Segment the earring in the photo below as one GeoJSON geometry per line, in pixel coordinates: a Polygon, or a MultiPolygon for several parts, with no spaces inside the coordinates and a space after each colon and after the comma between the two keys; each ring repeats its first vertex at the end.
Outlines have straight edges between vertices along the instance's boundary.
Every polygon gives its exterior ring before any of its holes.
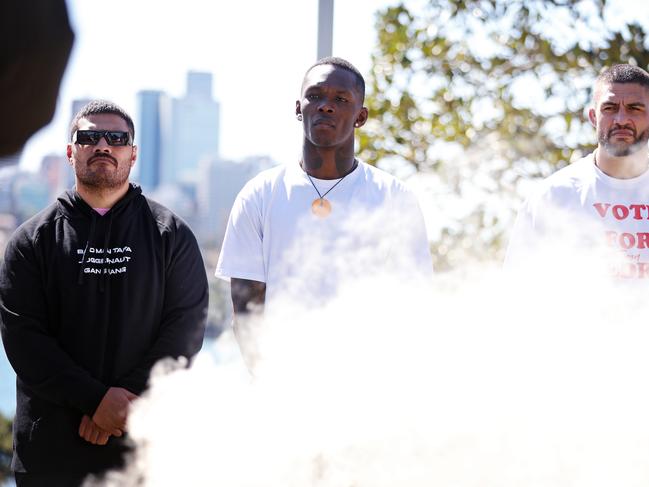
{"type": "Polygon", "coordinates": [[[300,121],[302,121],[302,115],[300,114],[297,115],[297,120],[300,121]]]}

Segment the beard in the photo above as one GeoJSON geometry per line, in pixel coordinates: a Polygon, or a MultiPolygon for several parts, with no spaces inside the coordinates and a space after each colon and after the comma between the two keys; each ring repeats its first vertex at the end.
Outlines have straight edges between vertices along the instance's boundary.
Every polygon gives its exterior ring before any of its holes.
{"type": "Polygon", "coordinates": [[[616,157],[623,157],[634,153],[646,146],[649,139],[649,128],[638,134],[632,127],[621,127],[617,126],[607,130],[600,129],[598,132],[598,141],[602,147],[606,149],[608,153],[616,157]],[[624,141],[612,142],[612,132],[623,128],[633,131],[633,141],[629,142],[624,141]]]}
{"type": "Polygon", "coordinates": [[[122,187],[128,180],[130,173],[131,166],[126,161],[119,162],[112,157],[108,158],[113,160],[114,164],[108,164],[104,162],[92,162],[93,157],[84,163],[78,161],[75,165],[75,173],[79,182],[88,187],[96,189],[114,189],[122,187]]]}

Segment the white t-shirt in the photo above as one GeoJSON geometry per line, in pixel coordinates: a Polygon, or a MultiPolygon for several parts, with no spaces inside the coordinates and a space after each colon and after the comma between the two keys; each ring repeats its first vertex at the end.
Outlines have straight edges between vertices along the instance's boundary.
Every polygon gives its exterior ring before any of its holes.
{"type": "Polygon", "coordinates": [[[427,278],[432,274],[432,260],[422,215],[416,199],[403,183],[390,175],[360,161],[357,168],[340,180],[322,180],[311,178],[322,195],[332,188],[325,198],[331,203],[332,211],[328,217],[320,218],[312,213],[311,206],[318,195],[307,175],[297,163],[280,166],[264,171],[248,182],[236,198],[230,216],[216,270],[216,276],[227,279],[233,277],[258,281],[266,283],[266,310],[278,295],[298,300],[304,305],[321,303],[334,295],[341,280],[383,273],[395,274],[406,279],[427,278]]]}
{"type": "Polygon", "coordinates": [[[633,179],[619,179],[608,176],[595,165],[593,153],[556,172],[542,182],[538,192],[528,199],[520,210],[511,236],[506,259],[506,267],[513,268],[523,265],[544,246],[553,245],[555,254],[562,246],[565,252],[596,250],[603,247],[611,255],[618,258],[606,263],[606,272],[616,278],[625,279],[649,279],[649,171],[633,179]]]}

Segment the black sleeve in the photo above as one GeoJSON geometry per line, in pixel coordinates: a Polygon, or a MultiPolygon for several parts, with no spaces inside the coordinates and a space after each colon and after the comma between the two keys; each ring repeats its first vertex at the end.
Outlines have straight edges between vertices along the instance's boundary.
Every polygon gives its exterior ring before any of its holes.
{"type": "Polygon", "coordinates": [[[7,356],[19,379],[39,396],[55,403],[72,407],[87,414],[92,415],[108,388],[75,362],[59,345],[48,324],[47,302],[42,277],[42,269],[38,262],[32,241],[20,229],[8,244],[0,271],[0,329],[7,356]]]}
{"type": "Polygon", "coordinates": [[[181,356],[191,358],[200,350],[203,341],[207,317],[209,292],[206,271],[200,251],[194,235],[186,225],[180,223],[173,235],[173,241],[170,245],[172,249],[167,261],[165,295],[159,335],[148,352],[136,367],[118,381],[118,385],[139,395],[146,388],[151,369],[160,360],[167,357],[177,358],[181,356]]]}

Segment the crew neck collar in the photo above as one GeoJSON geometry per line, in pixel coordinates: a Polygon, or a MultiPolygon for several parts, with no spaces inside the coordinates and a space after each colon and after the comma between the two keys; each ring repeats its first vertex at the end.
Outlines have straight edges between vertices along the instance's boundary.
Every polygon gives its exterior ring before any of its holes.
{"type": "Polygon", "coordinates": [[[359,175],[363,172],[361,166],[364,164],[362,160],[355,158],[356,162],[355,166],[351,171],[341,178],[331,179],[321,179],[308,175],[305,170],[301,167],[300,163],[291,164],[289,170],[297,177],[310,185],[309,178],[313,181],[318,183],[321,186],[333,185],[343,179],[345,180],[339,184],[348,185],[352,181],[358,180],[359,175]]]}
{"type": "Polygon", "coordinates": [[[647,184],[649,181],[649,168],[639,175],[633,178],[623,179],[612,177],[603,172],[596,164],[595,151],[589,155],[590,162],[595,174],[596,179],[609,187],[618,188],[627,188],[634,187],[639,184],[647,184]]]}

